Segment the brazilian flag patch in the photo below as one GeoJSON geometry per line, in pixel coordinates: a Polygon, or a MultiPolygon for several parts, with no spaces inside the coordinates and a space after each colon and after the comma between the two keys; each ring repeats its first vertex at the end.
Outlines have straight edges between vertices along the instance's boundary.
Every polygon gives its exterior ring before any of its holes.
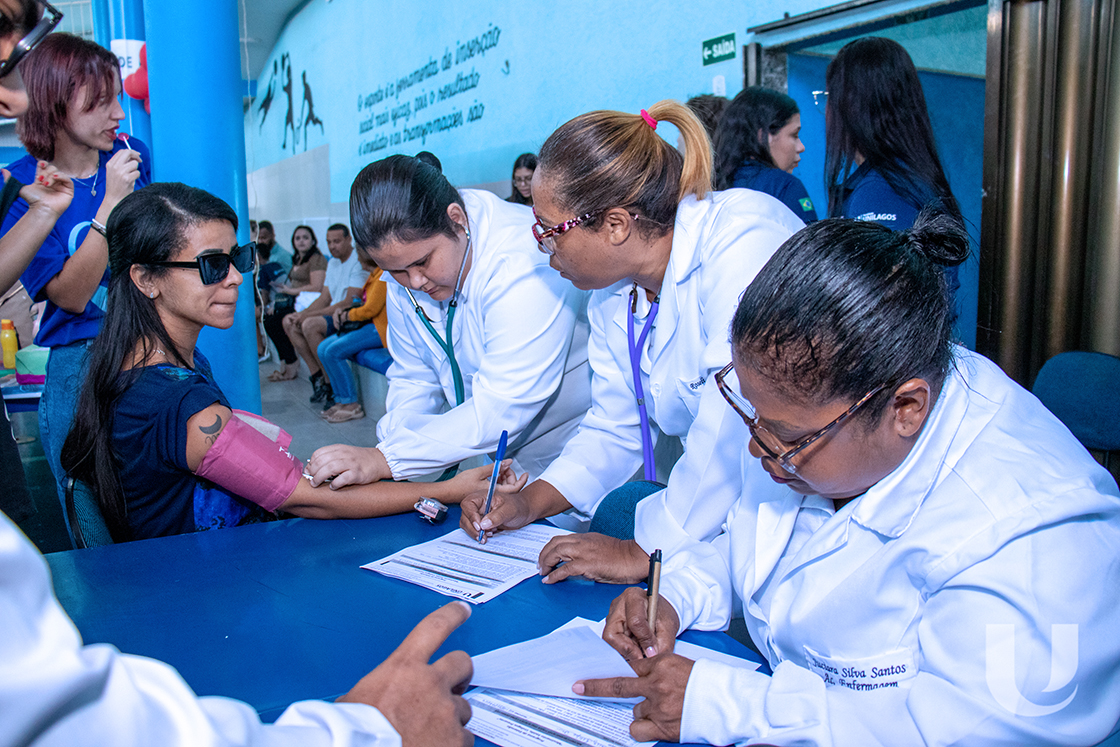
{"type": "Polygon", "coordinates": [[[807,212],[813,210],[813,206],[812,202],[809,197],[799,199],[799,203],[803,210],[807,212]]]}

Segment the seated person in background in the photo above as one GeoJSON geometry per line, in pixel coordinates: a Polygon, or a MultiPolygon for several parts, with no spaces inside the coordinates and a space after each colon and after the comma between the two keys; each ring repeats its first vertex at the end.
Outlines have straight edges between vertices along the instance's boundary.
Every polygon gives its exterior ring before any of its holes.
{"type": "Polygon", "coordinates": [[[532,153],[523,153],[515,160],[512,173],[511,194],[507,201],[512,203],[532,206],[533,202],[531,188],[532,177],[538,162],[537,156],[532,153]]]}
{"type": "Polygon", "coordinates": [[[587,695],[643,696],[630,732],[639,740],[667,739],[714,744],[891,745],[1095,745],[1113,732],[1120,717],[1120,565],[1120,498],[1115,481],[1045,407],[986,358],[953,344],[944,265],[964,261],[969,240],[956,220],[926,212],[902,233],[865,221],[829,220],[806,227],[780,249],[744,293],[731,328],[733,361],[719,373],[722,393],[752,432],[743,456],[744,494],[729,515],[726,533],[709,544],[696,543],[666,560],[653,632],[646,623],[645,591],[630,589],[612,604],[604,637],[633,662],[640,678],[577,683],[574,689],[587,695]],[[669,653],[681,628],[716,630],[726,626],[733,609],[743,610],[751,637],[773,669],[773,677],[715,662],[697,662],[669,653]]]}
{"type": "Polygon", "coordinates": [[[337,331],[334,315],[338,311],[351,308],[361,297],[364,284],[369,273],[363,268],[351,242],[350,230],[343,224],[335,223],[327,231],[327,243],[331,258],[328,262],[322,293],[305,309],[288,315],[283,321],[283,328],[296,351],[307,365],[313,387],[312,403],[325,402],[323,410],[327,410],[335,404],[329,377],[323,369],[317,356],[317,348],[323,339],[337,331]]]}
{"type": "Polygon", "coordinates": [[[293,254],[280,245],[275,239],[274,225],[268,220],[259,221],[257,242],[259,250],[267,250],[270,259],[278,263],[282,269],[282,275],[289,273],[293,266],[293,254]]]}
{"type": "Polygon", "coordinates": [[[272,424],[248,414],[235,415],[212,376],[205,357],[194,346],[203,326],[228,329],[232,324],[242,274],[252,271],[252,246],[236,247],[237,216],[227,204],[206,192],[185,185],[161,183],[131,195],[114,210],[108,228],[111,277],[108,310],[62,458],[67,472],[93,487],[114,541],[175,534],[260,520],[270,512],[281,511],[312,518],[370,517],[405,511],[422,495],[453,503],[472,490],[484,489],[490,467],[480,468],[442,485],[382,483],[339,491],[314,487],[302,476],[302,465],[283,449],[291,439],[272,424]]]}
{"type": "Polygon", "coordinates": [[[324,339],[318,346],[317,355],[330,382],[337,403],[324,411],[322,417],[329,422],[338,423],[365,417],[365,412],[359,399],[357,386],[348,362],[363,350],[384,347],[387,331],[386,283],[382,277],[382,270],[371,260],[362,260],[362,264],[369,272],[362,294],[363,303],[360,307],[336,309],[333,322],[337,333],[324,339]]]}
{"type": "Polygon", "coordinates": [[[257,221],[250,220],[250,241],[255,244],[257,253],[256,266],[254,271],[255,285],[254,301],[256,317],[256,332],[259,363],[265,362],[271,357],[271,353],[267,346],[265,334],[263,328],[263,309],[270,301],[270,295],[271,283],[279,280],[283,272],[279,263],[268,262],[271,252],[271,246],[262,246],[256,241],[259,237],[259,227],[257,221]]]}
{"type": "MultiPolygon", "coordinates": [[[[295,228],[292,235],[292,244],[295,254],[286,282],[273,282],[272,287],[272,298],[271,309],[266,310],[264,318],[265,331],[276,347],[282,366],[268,375],[268,380],[275,382],[296,379],[299,370],[297,353],[285,331],[283,323],[286,316],[295,312],[297,296],[304,292],[319,294],[323,288],[328,261],[319,250],[314,232],[309,226],[301,225],[295,228]]],[[[262,220],[261,235],[265,234],[262,220]]]]}
{"type": "Polygon", "coordinates": [[[805,223],[817,221],[817,214],[803,183],[791,173],[800,161],[800,155],[805,149],[800,139],[801,119],[796,102],[790,96],[762,87],[748,87],[739,93],[724,112],[714,138],[715,165],[714,182],[717,189],[747,188],[765,192],[780,200],[805,223]]]}

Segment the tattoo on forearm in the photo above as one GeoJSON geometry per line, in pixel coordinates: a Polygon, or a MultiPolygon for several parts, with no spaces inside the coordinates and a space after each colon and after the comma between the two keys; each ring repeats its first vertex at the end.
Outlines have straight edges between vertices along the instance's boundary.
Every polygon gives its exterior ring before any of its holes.
{"type": "Polygon", "coordinates": [[[206,434],[206,440],[210,446],[214,444],[222,428],[222,420],[219,414],[214,423],[209,426],[200,426],[199,429],[203,434],[206,434]]]}

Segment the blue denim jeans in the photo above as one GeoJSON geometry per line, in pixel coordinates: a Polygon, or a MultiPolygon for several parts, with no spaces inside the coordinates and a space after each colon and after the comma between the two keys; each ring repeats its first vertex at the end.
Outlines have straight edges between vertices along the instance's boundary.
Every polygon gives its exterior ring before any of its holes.
{"type": "Polygon", "coordinates": [[[88,339],[65,346],[51,348],[48,360],[44,386],[38,410],[41,439],[48,465],[56,481],[56,486],[68,532],[73,536],[65,509],[64,473],[60,461],[60,455],[74,417],[78,398],[85,381],[89,358],[88,351],[94,339],[88,339]]]}
{"type": "Polygon", "coordinates": [[[341,335],[333,335],[324,339],[317,348],[317,355],[328,376],[336,402],[343,404],[350,404],[358,401],[357,386],[348,362],[364,349],[384,347],[374,324],[370,323],[360,328],[341,335]]]}

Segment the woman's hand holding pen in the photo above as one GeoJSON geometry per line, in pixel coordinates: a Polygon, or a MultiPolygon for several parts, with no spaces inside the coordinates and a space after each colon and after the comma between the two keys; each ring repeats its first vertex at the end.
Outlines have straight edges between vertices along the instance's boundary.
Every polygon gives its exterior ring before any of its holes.
{"type": "Polygon", "coordinates": [[[634,540],[623,540],[597,533],[559,535],[553,538],[543,548],[538,561],[539,574],[545,576],[543,583],[557,583],[571,577],[583,577],[597,582],[627,584],[637,583],[646,578],[649,557],[634,540]]]}
{"type": "Polygon", "coordinates": [[[674,608],[664,597],[660,597],[657,607],[656,631],[651,630],[647,618],[649,601],[645,591],[637,586],[627,589],[611,603],[604,629],[603,638],[629,662],[671,652],[680,626],[679,618],[674,608]]]}
{"type": "Polygon", "coordinates": [[[511,492],[496,491],[492,499],[490,512],[484,515],[487,493],[487,489],[483,488],[463,499],[461,506],[462,510],[460,524],[464,531],[473,536],[481,531],[485,532],[483,541],[499,531],[519,528],[533,522],[537,517],[523,491],[511,492]]]}

